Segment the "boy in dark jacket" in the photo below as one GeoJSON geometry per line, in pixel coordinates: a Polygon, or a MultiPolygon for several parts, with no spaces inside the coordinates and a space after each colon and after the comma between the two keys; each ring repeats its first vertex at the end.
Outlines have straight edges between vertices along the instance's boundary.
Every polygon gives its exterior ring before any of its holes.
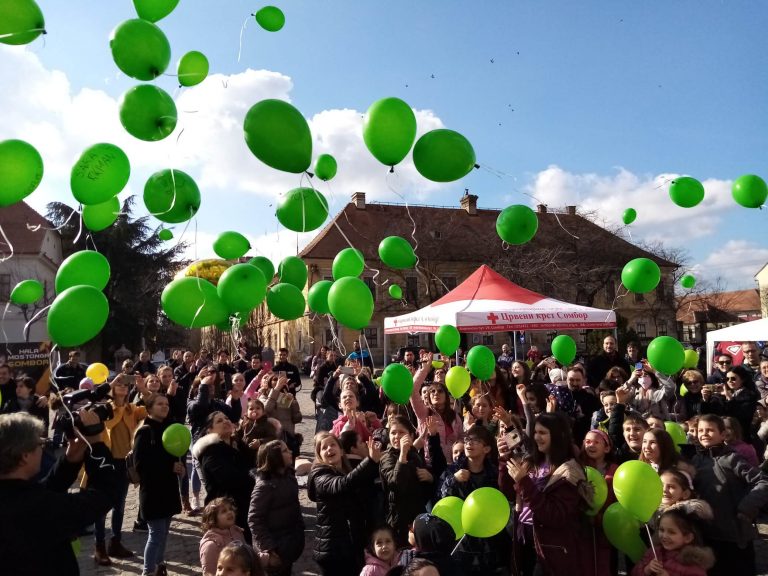
{"type": "Polygon", "coordinates": [[[409,540],[415,548],[403,552],[400,559],[400,566],[407,566],[413,560],[419,558],[428,560],[434,564],[438,569],[440,576],[459,576],[461,573],[451,557],[451,553],[456,544],[455,531],[446,521],[431,514],[425,513],[416,517],[409,535],[409,540]]]}
{"type": "Polygon", "coordinates": [[[620,464],[627,461],[638,459],[642,448],[642,441],[644,434],[650,427],[647,422],[639,413],[627,411],[627,403],[632,393],[627,389],[621,387],[616,390],[617,403],[611,411],[608,427],[608,432],[615,449],[615,461],[620,464]]]}
{"type": "Polygon", "coordinates": [[[697,433],[700,446],[692,461],[697,471],[693,485],[700,496],[713,508],[715,521],[708,526],[705,535],[706,542],[715,552],[716,566],[709,572],[710,576],[729,575],[749,576],[756,574],[753,541],[757,536],[754,521],[760,510],[768,504],[768,480],[758,469],[751,466],[738,454],[724,444],[725,425],[721,417],[707,413],[699,418],[697,433]]]}

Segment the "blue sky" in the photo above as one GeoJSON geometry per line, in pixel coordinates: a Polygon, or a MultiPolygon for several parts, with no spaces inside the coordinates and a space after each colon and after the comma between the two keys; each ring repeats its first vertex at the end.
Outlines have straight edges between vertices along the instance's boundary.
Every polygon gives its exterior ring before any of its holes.
{"type": "Polygon", "coordinates": [[[512,203],[535,203],[532,196],[554,207],[575,204],[615,224],[625,207],[636,207],[640,217],[630,229],[632,237],[688,248],[700,277],[722,276],[731,289],[753,287],[752,275],[768,260],[768,246],[764,241],[765,212],[740,208],[730,198],[730,181],[747,172],[768,177],[764,162],[768,141],[768,71],[764,27],[768,6],[758,2],[665,2],[373,1],[277,1],[286,14],[286,28],[270,35],[250,19],[243,35],[241,60],[237,61],[242,23],[263,4],[238,0],[181,0],[174,13],[158,23],[172,43],[171,75],[178,58],[188,50],[200,50],[210,58],[212,75],[198,87],[179,91],[172,76],[157,81],[176,98],[180,113],[178,131],[162,143],[142,143],[125,134],[116,121],[116,99],[137,81],[123,76],[112,61],[107,41],[112,27],[135,15],[131,0],[39,0],[49,35],[25,48],[0,48],[0,77],[16,86],[0,95],[0,138],[21,137],[38,146],[46,161],[46,179],[28,201],[39,210],[51,199],[71,201],[67,187],[69,167],[86,146],[102,140],[124,146],[133,163],[132,179],[123,195],[140,192],[149,173],[172,166],[189,172],[201,185],[204,205],[184,238],[197,234],[192,256],[211,255],[210,241],[222,230],[235,229],[249,235],[256,250],[277,260],[310,238],[281,230],[272,214],[278,194],[301,184],[301,176],[278,173],[260,164],[245,148],[241,129],[244,110],[266,96],[290,99],[310,121],[317,152],[337,155],[339,175],[325,192],[336,212],[355,190],[365,190],[371,199],[400,201],[389,184],[410,202],[455,205],[465,187],[480,196],[480,206],[501,208],[512,203]],[[372,101],[398,95],[416,110],[421,132],[441,125],[459,131],[473,143],[481,168],[453,185],[436,185],[421,178],[407,159],[393,181],[369,155],[360,138],[360,118],[372,101]],[[701,206],[686,210],[673,205],[667,195],[668,180],[685,173],[704,181],[707,194],[701,206]]]}

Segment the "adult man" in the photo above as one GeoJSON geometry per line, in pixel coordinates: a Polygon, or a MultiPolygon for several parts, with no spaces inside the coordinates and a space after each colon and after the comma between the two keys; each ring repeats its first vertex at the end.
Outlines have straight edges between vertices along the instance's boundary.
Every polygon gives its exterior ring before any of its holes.
{"type": "Polygon", "coordinates": [[[236,372],[244,373],[248,369],[250,356],[248,344],[246,338],[242,338],[238,341],[237,356],[233,359],[232,364],[236,372]]]}
{"type": "Polygon", "coordinates": [[[265,370],[269,371],[271,370],[275,360],[275,352],[271,347],[268,342],[263,348],[261,352],[261,357],[263,366],[265,370]]]}
{"type": "Polygon", "coordinates": [[[139,360],[134,365],[134,370],[140,373],[144,378],[149,374],[155,374],[157,369],[150,359],[150,350],[142,350],[139,355],[139,360]]]}
{"type": "Polygon", "coordinates": [[[506,343],[502,345],[502,352],[497,359],[497,365],[501,368],[508,371],[511,370],[512,365],[515,361],[514,357],[510,353],[510,346],[506,343]]]}
{"type": "Polygon", "coordinates": [[[585,376],[580,367],[575,367],[568,371],[566,381],[569,389],[578,408],[573,429],[574,442],[580,446],[586,434],[590,428],[591,418],[594,412],[600,409],[601,405],[592,388],[584,386],[585,382],[585,376]]]}
{"type": "Polygon", "coordinates": [[[623,368],[627,374],[631,373],[628,363],[623,356],[618,352],[617,348],[616,339],[611,335],[607,335],[603,341],[603,351],[597,355],[589,362],[587,375],[589,385],[596,389],[600,382],[605,377],[609,369],[615,366],[623,368]]]}
{"type": "MultiPolygon", "coordinates": [[[[18,413],[0,416],[0,555],[3,573],[16,576],[54,574],[67,576],[79,574],[79,567],[71,545],[73,537],[85,526],[93,523],[112,507],[117,481],[115,470],[111,465],[103,465],[110,460],[109,450],[100,439],[100,434],[86,438],[92,448],[92,458],[85,458],[88,447],[81,437],[71,439],[65,453],[41,484],[32,481],[40,469],[45,432],[42,422],[27,414],[18,413]],[[88,489],[70,494],[67,490],[74,482],[84,461],[88,478],[88,489]]],[[[84,425],[94,425],[100,418],[88,410],[82,410],[79,415],[84,425]]]]}
{"type": "Polygon", "coordinates": [[[706,381],[710,384],[724,384],[726,381],[726,375],[732,364],[732,357],[728,354],[718,354],[711,374],[706,381]]]}
{"type": "Polygon", "coordinates": [[[324,389],[328,377],[336,370],[336,368],[340,365],[337,352],[329,349],[326,353],[325,362],[319,366],[315,373],[311,395],[312,400],[316,402],[318,394],[324,389]]]}
{"type": "Polygon", "coordinates": [[[406,349],[403,355],[403,359],[402,364],[409,367],[417,368],[416,359],[415,353],[410,349],[406,349]]]}
{"type": "Polygon", "coordinates": [[[184,389],[188,392],[199,370],[195,361],[194,354],[188,350],[182,354],[182,363],[174,369],[173,376],[178,383],[180,388],[184,389]]]}
{"type": "Polygon", "coordinates": [[[639,344],[635,341],[631,341],[627,343],[626,350],[625,359],[629,366],[633,366],[637,363],[641,361],[640,348],[639,344]]]}
{"type": "Polygon", "coordinates": [[[262,371],[261,359],[258,354],[253,354],[250,359],[250,367],[243,371],[243,375],[246,383],[246,386],[250,384],[255,377],[262,371]]]}
{"type": "Polygon", "coordinates": [[[760,376],[760,351],[756,343],[757,342],[743,342],[741,346],[741,350],[744,358],[742,366],[750,372],[754,381],[760,376]]]}
{"type": "Polygon", "coordinates": [[[219,377],[218,381],[222,389],[217,391],[217,397],[225,398],[231,387],[231,379],[235,371],[234,367],[229,362],[230,358],[229,353],[226,349],[220,348],[216,354],[216,362],[214,365],[214,370],[218,373],[219,377]]]}
{"type": "Polygon", "coordinates": [[[70,388],[76,390],[79,388],[80,381],[86,377],[86,372],[84,367],[80,363],[80,352],[76,350],[71,350],[68,355],[68,362],[62,364],[57,367],[54,373],[54,380],[60,389],[70,388]]]}
{"type": "Polygon", "coordinates": [[[289,353],[287,348],[282,347],[278,350],[277,357],[277,361],[272,368],[273,373],[285,372],[288,379],[288,390],[290,393],[295,395],[301,387],[301,382],[299,369],[294,365],[288,362],[288,355],[289,353]]]}
{"type": "Polygon", "coordinates": [[[0,364],[0,395],[1,393],[3,402],[5,402],[16,397],[16,382],[11,378],[12,374],[10,366],[6,364],[0,364]]]}
{"type": "Polygon", "coordinates": [[[359,341],[355,340],[353,343],[353,351],[347,357],[348,360],[352,360],[358,363],[362,366],[365,366],[373,370],[373,363],[369,353],[367,350],[361,350],[360,346],[359,341]]]}

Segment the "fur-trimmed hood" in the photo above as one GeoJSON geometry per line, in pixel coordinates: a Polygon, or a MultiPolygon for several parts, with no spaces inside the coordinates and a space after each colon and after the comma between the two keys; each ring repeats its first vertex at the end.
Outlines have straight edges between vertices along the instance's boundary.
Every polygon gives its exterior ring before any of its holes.
{"type": "Polygon", "coordinates": [[[198,439],[194,444],[191,451],[193,456],[200,461],[201,456],[205,450],[211,446],[223,441],[217,433],[209,433],[198,439]]]}
{"type": "Polygon", "coordinates": [[[706,571],[710,570],[715,565],[715,557],[712,548],[700,546],[690,545],[682,548],[679,553],[678,560],[681,564],[695,566],[699,567],[706,571]]]}
{"type": "Polygon", "coordinates": [[[552,474],[545,488],[545,490],[560,480],[568,482],[577,488],[580,496],[590,505],[594,499],[594,488],[590,482],[588,482],[584,468],[575,459],[571,459],[559,466],[552,474]]]}
{"type": "Polygon", "coordinates": [[[708,522],[712,520],[714,516],[712,508],[705,500],[694,498],[673,504],[664,509],[664,512],[675,510],[692,517],[699,522],[708,522]]]}

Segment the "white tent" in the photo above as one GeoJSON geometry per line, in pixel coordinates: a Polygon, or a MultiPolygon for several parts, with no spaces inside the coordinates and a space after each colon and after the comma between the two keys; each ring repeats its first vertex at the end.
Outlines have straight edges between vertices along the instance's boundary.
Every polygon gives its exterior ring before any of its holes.
{"type": "Polygon", "coordinates": [[[738,324],[717,330],[707,332],[706,340],[707,358],[707,371],[711,374],[714,349],[717,342],[727,342],[764,341],[768,340],[768,318],[738,324]]]}

